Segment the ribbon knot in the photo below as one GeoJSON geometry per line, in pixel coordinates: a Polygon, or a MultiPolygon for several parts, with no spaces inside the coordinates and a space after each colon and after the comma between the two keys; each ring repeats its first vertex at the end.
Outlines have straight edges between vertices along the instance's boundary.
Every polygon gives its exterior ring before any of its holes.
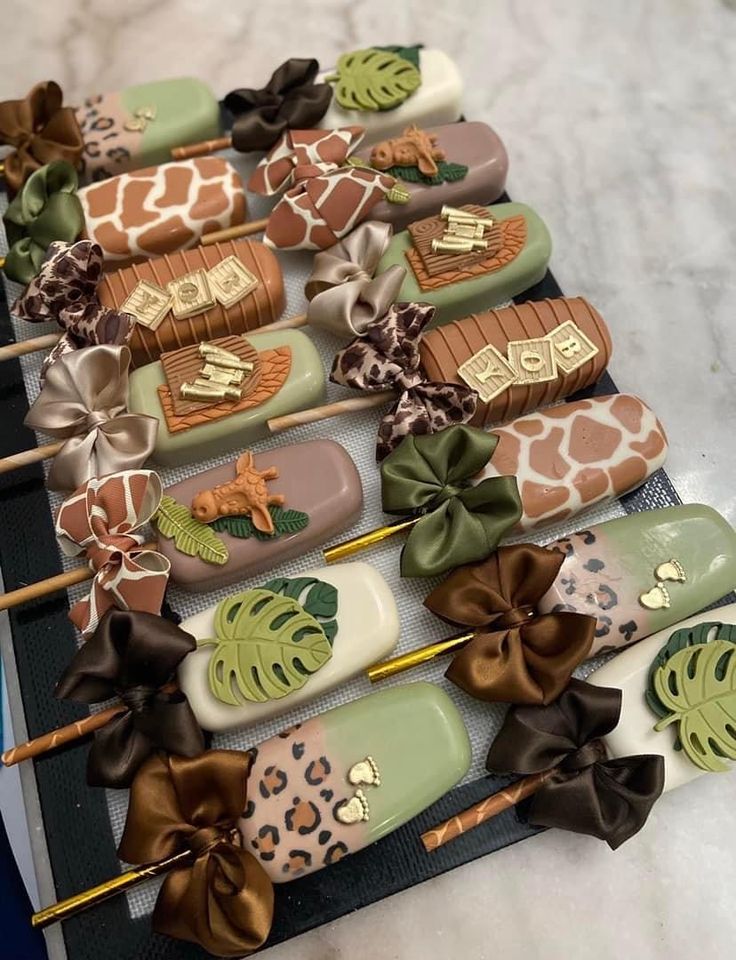
{"type": "Polygon", "coordinates": [[[164,750],[183,756],[196,756],[204,750],[204,737],[186,698],[180,691],[171,689],[170,683],[183,659],[196,649],[196,639],[169,621],[150,613],[130,612],[111,609],[103,616],[94,632],[77,652],[58,683],[55,693],[57,697],[85,703],[98,703],[118,695],[130,712],[119,715],[96,732],[88,760],[87,777],[91,786],[128,787],[141,764],[155,751],[164,750]]]}
{"type": "Polygon", "coordinates": [[[395,182],[393,178],[370,168],[344,165],[363,138],[364,128],[355,125],[335,130],[287,130],[269,153],[257,166],[248,183],[248,189],[266,195],[283,192],[283,196],[271,212],[264,238],[268,245],[281,249],[302,249],[323,250],[333,245],[367,217],[371,209],[388,194],[395,182]]]}
{"type": "MultiPolygon", "coordinates": [[[[125,469],[138,469],[153,452],[158,429],[158,420],[154,417],[127,412],[128,376],[131,354],[127,346],[98,345],[63,355],[49,368],[41,391],[25,418],[26,425],[65,442],[52,464],[48,480],[49,489],[67,491],[75,489],[94,476],[103,476],[125,469]]],[[[100,540],[100,544],[107,543],[107,532],[100,540]]],[[[129,544],[120,548],[128,551],[129,544]]]]}
{"type": "Polygon", "coordinates": [[[0,143],[16,148],[4,158],[6,180],[10,194],[15,194],[32,172],[54,160],[64,160],[77,168],[85,145],[74,108],[63,106],[63,95],[60,86],[52,81],[37,83],[24,99],[4,101],[0,105],[0,143]]]}
{"type": "MultiPolygon", "coordinates": [[[[399,395],[379,425],[375,459],[382,461],[406,436],[436,433],[451,425],[466,423],[474,416],[477,404],[477,393],[463,384],[428,381],[422,372],[419,345],[421,333],[434,316],[435,308],[429,304],[411,303],[395,303],[389,307],[384,319],[373,323],[362,336],[355,339],[335,356],[329,379],[336,383],[368,392],[399,388],[399,395]]],[[[460,494],[462,488],[456,484],[446,487],[446,499],[460,494]]]]}
{"type": "Polygon", "coordinates": [[[194,859],[173,869],[165,878],[152,916],[155,931],[199,944],[215,956],[241,957],[257,949],[269,934],[273,912],[273,886],[257,859],[239,845],[238,821],[247,805],[247,784],[253,755],[237,751],[211,750],[193,759],[160,755],[150,757],[140,769],[132,785],[126,823],[119,849],[120,858],[130,863],[151,863],[189,850],[194,859]]]}
{"type": "Polygon", "coordinates": [[[159,613],[167,584],[170,566],[169,561],[157,551],[140,549],[142,535],[136,532],[149,521],[158,509],[162,494],[161,480],[153,471],[129,470],[90,480],[78,487],[62,504],[56,516],[56,532],[63,552],[71,557],[85,554],[95,574],[89,595],[72,606],[69,616],[84,636],[94,631],[105,613],[112,608],[159,613]]]}
{"type": "Polygon", "coordinates": [[[646,755],[609,759],[601,739],[615,728],[620,718],[622,695],[620,689],[598,687],[573,678],[558,700],[548,706],[515,706],[510,709],[488,755],[487,770],[497,773],[533,774],[555,768],[555,772],[523,806],[523,812],[533,824],[570,830],[603,839],[614,849],[641,829],[664,787],[664,758],[658,755],[646,755]]]}
{"type": "Polygon", "coordinates": [[[538,615],[536,605],[556,579],[564,558],[561,553],[531,544],[501,546],[492,557],[457,569],[425,598],[425,606],[448,624],[474,632],[473,639],[455,654],[445,674],[451,681],[471,695],[481,700],[531,704],[549,704],[565,689],[574,669],[590,653],[596,626],[596,618],[568,612],[538,615]]]}

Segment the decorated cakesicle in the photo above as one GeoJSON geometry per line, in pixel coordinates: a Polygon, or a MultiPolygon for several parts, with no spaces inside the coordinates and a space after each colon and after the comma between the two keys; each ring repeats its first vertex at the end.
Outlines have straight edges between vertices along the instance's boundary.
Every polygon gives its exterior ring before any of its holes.
{"type": "MultiPolygon", "coordinates": [[[[142,865],[115,879],[115,893],[167,872],[152,920],[156,931],[196,943],[215,955],[237,957],[257,949],[269,935],[273,906],[273,884],[289,881],[327,866],[391,833],[438,799],[466,774],[471,760],[469,739],[458,711],[444,692],[429,684],[419,683],[387,690],[338,707],[266,741],[250,752],[212,750],[194,759],[158,755],[147,760],[135,778],[119,855],[127,862],[142,865]],[[203,916],[216,917],[218,922],[202,923],[203,916]]],[[[32,922],[39,928],[66,919],[112,895],[109,882],[35,913],[32,922]]]]}
{"type": "Polygon", "coordinates": [[[181,629],[197,637],[197,649],[187,655],[178,668],[178,681],[201,727],[210,731],[224,731],[256,723],[306,703],[339,685],[394,650],[400,629],[397,607],[388,584],[374,568],[362,562],[335,568],[320,568],[294,576],[250,581],[248,588],[183,621],[181,629]]]}
{"type": "MultiPolygon", "coordinates": [[[[407,434],[424,435],[454,424],[491,425],[548,405],[597,382],[606,369],[612,349],[609,331],[601,315],[583,298],[563,298],[522,304],[474,315],[425,334],[424,330],[431,324],[436,309],[426,304],[394,303],[334,357],[330,380],[367,393],[362,399],[338,401],[310,410],[272,420],[267,424],[272,433],[361,409],[382,406],[393,399],[392,406],[382,419],[378,429],[377,460],[386,456],[407,434]],[[449,329],[453,334],[448,342],[441,336],[449,329]]],[[[334,295],[324,309],[337,325],[345,314],[351,312],[350,291],[345,286],[327,290],[322,296],[334,295]]],[[[632,416],[637,417],[640,408],[633,407],[632,416]]]]}
{"type": "Polygon", "coordinates": [[[489,558],[457,568],[424,599],[426,607],[461,633],[368,668],[367,675],[375,682],[448,654],[453,656],[445,675],[472,696],[485,700],[518,703],[548,703],[561,693],[573,669],[585,659],[613,651],[636,642],[721,599],[736,585],[736,533],[719,513],[702,505],[687,505],[636,513],[597,525],[549,543],[545,548],[529,544],[502,546],[489,558]]]}
{"type": "Polygon", "coordinates": [[[34,170],[53,160],[65,160],[77,168],[85,179],[97,180],[134,169],[166,162],[173,146],[216,136],[220,128],[218,102],[211,90],[199,79],[184,77],[131,86],[119,92],[90,96],[78,107],[64,106],[62,90],[53,80],[36,84],[24,99],[0,102],[0,142],[16,148],[3,158],[5,178],[12,194],[16,193],[34,170]]]}
{"type": "Polygon", "coordinates": [[[203,592],[245,580],[321,545],[359,518],[363,501],[361,480],[355,465],[345,449],[333,440],[317,439],[256,454],[244,453],[235,461],[194,475],[167,488],[155,520],[159,535],[158,549],[170,561],[173,580],[188,591],[203,592]]]}
{"type": "Polygon", "coordinates": [[[653,805],[663,792],[679,787],[706,773],[728,773],[736,759],[736,603],[698,615],[664,629],[616,657],[590,675],[587,683],[574,678],[556,703],[541,707],[512,707],[489,752],[487,766],[490,772],[523,774],[524,778],[421,835],[426,850],[433,850],[525,799],[524,815],[533,825],[566,829],[605,840],[613,850],[642,829],[653,805]]]}
{"type": "Polygon", "coordinates": [[[323,551],[327,563],[341,560],[400,531],[411,530],[401,555],[402,576],[428,576],[444,572],[456,566],[488,557],[503,536],[538,528],[579,514],[595,504],[620,497],[640,485],[663,464],[668,449],[665,434],[654,413],[640,399],[624,394],[572,402],[531,414],[488,432],[467,426],[450,426],[434,435],[406,437],[381,463],[382,501],[384,512],[400,516],[401,520],[323,551]]]}

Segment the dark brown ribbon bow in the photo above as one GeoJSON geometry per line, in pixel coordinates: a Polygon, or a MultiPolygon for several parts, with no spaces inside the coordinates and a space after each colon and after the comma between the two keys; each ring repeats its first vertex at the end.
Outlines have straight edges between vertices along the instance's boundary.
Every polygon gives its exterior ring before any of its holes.
{"type": "Polygon", "coordinates": [[[376,459],[381,462],[409,433],[416,436],[434,433],[454,424],[467,423],[474,415],[477,403],[477,393],[463,384],[428,381],[422,371],[419,344],[421,333],[435,313],[435,308],[428,304],[407,302],[392,304],[383,318],[372,323],[365,332],[336,354],[330,376],[332,382],[369,392],[395,389],[399,391],[399,396],[379,425],[376,448],[376,459]]]}
{"type": "Polygon", "coordinates": [[[535,605],[554,582],[564,558],[557,552],[530,544],[501,547],[486,560],[458,568],[424,600],[425,606],[447,623],[475,631],[473,639],[454,656],[445,674],[456,685],[478,699],[525,704],[548,704],[565,689],[573,671],[591,650],[596,624],[594,617],[568,612],[537,615],[535,605]]]}
{"type": "Polygon", "coordinates": [[[619,721],[622,698],[620,689],[598,687],[573,678],[557,701],[549,706],[519,706],[511,708],[489,752],[486,767],[493,773],[535,774],[554,767],[556,771],[523,806],[523,812],[534,825],[561,828],[603,839],[614,850],[641,829],[664,787],[664,758],[658,755],[644,755],[607,759],[605,747],[599,738],[611,732],[619,721]]]}
{"type": "Polygon", "coordinates": [[[194,759],[154,756],[143,765],[133,783],[125,828],[118,852],[123,861],[138,864],[152,863],[187,850],[192,852],[193,861],[174,868],[166,877],[154,908],[153,925],[157,932],[196,943],[217,956],[240,957],[257,949],[269,934],[273,911],[273,887],[263,868],[251,854],[241,848],[237,824],[246,807],[247,781],[253,759],[249,753],[214,749],[194,759]]]}
{"type": "Polygon", "coordinates": [[[332,99],[332,87],[328,84],[315,84],[314,80],[319,70],[319,64],[315,59],[303,58],[291,58],[277,68],[266,85],[260,89],[243,88],[232,91],[225,97],[224,104],[234,117],[231,134],[234,148],[242,152],[270,149],[286,129],[308,129],[314,127],[324,115],[332,99]]]}
{"type": "Polygon", "coordinates": [[[205,746],[203,734],[183,692],[163,689],[171,680],[184,657],[196,649],[196,639],[167,620],[149,613],[109,610],[92,635],[78,651],[63,675],[55,691],[57,697],[87,703],[98,703],[114,697],[120,698],[128,709],[95,733],[88,761],[87,778],[91,786],[128,787],[142,762],[158,749],[189,757],[200,754],[205,746]]]}
{"type": "Polygon", "coordinates": [[[31,173],[53,160],[66,160],[77,169],[85,146],[74,108],[62,106],[63,95],[60,86],[52,80],[35,85],[24,99],[0,102],[0,143],[12,146],[16,149],[4,158],[6,184],[11,195],[17,192],[31,173]]]}

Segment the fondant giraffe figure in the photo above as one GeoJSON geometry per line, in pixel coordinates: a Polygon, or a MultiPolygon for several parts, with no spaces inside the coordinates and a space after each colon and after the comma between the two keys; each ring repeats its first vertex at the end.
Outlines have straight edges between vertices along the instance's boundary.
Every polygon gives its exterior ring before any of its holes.
{"type": "Polygon", "coordinates": [[[620,496],[635,488],[663,464],[667,451],[666,434],[652,410],[636,397],[623,394],[577,401],[550,408],[522,417],[492,431],[500,439],[489,464],[478,478],[516,475],[524,511],[516,531],[522,532],[575,515],[601,501],[620,496]]]}
{"type": "Polygon", "coordinates": [[[84,211],[87,235],[102,247],[105,261],[112,262],[117,266],[193,247],[205,233],[244,223],[246,215],[246,200],[241,179],[229,162],[217,157],[205,157],[179,163],[172,163],[130,172],[80,189],[78,194],[84,211]]]}
{"type": "Polygon", "coordinates": [[[236,476],[233,480],[197,494],[192,501],[192,515],[202,522],[211,522],[219,516],[250,515],[255,529],[273,535],[275,527],[268,506],[283,506],[286,498],[280,494],[269,494],[266,481],[279,478],[278,468],[272,467],[259,471],[255,466],[254,458],[252,452],[246,452],[236,461],[236,476]]]}

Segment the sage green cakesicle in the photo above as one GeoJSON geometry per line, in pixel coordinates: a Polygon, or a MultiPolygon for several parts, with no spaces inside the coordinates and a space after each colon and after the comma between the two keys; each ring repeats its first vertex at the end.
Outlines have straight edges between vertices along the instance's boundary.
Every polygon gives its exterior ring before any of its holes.
{"type": "Polygon", "coordinates": [[[253,853],[274,882],[284,882],[317,870],[384,837],[429,806],[457,783],[468,772],[471,756],[468,735],[459,713],[447,695],[433,684],[419,682],[382,691],[333,709],[259,745],[249,779],[248,808],[239,824],[246,849],[253,853]]]}
{"type": "Polygon", "coordinates": [[[322,402],[325,388],[323,367],[320,357],[310,338],[298,330],[286,330],[251,334],[245,339],[258,353],[277,352],[283,357],[286,349],[290,352],[290,367],[284,382],[263,401],[218,418],[173,432],[168,429],[158,389],[167,383],[161,360],[141,367],[131,373],[129,381],[129,412],[157,417],[159,421],[158,434],[152,460],[159,465],[174,466],[194,461],[200,461],[237,449],[244,449],[250,444],[269,435],[266,423],[268,419],[311,407],[322,402]]]}
{"type": "MultiPolygon", "coordinates": [[[[520,203],[503,203],[485,207],[488,216],[497,221],[507,221],[513,218],[523,218],[525,225],[525,238],[520,246],[518,229],[513,231],[518,252],[511,256],[511,250],[503,250],[499,257],[503,264],[463,280],[468,271],[458,271],[458,279],[432,288],[422,287],[406,254],[414,249],[410,230],[402,231],[393,237],[377,268],[378,275],[397,264],[407,269],[397,300],[431,303],[437,308],[431,326],[444,324],[463,317],[471,313],[489,309],[513,298],[540,281],[545,275],[551,252],[551,237],[542,219],[527,205],[520,203]]],[[[434,285],[436,279],[429,278],[434,285]]]]}

